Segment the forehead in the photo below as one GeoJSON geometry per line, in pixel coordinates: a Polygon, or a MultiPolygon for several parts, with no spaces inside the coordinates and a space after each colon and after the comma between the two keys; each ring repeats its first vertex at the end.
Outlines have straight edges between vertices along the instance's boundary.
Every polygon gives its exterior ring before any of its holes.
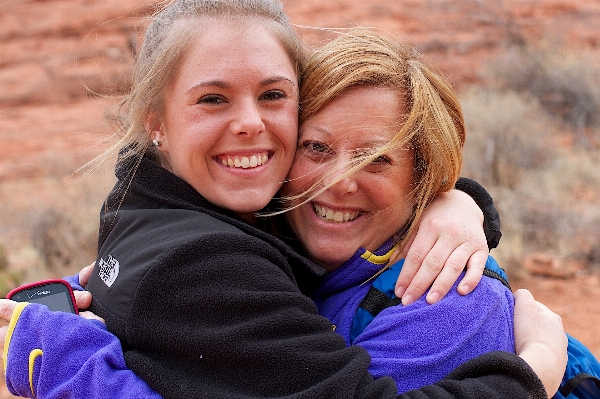
{"type": "Polygon", "coordinates": [[[300,135],[316,135],[331,141],[340,141],[358,145],[372,144],[381,144],[387,142],[400,130],[406,106],[403,96],[396,90],[385,87],[366,87],[358,86],[347,91],[335,98],[306,120],[300,127],[300,135]]]}
{"type": "Polygon", "coordinates": [[[292,74],[295,80],[295,70],[286,50],[267,24],[257,19],[237,19],[203,18],[193,25],[194,27],[190,32],[193,37],[181,61],[179,68],[180,73],[209,74],[224,76],[241,77],[250,72],[254,73],[259,72],[269,73],[292,74]]]}

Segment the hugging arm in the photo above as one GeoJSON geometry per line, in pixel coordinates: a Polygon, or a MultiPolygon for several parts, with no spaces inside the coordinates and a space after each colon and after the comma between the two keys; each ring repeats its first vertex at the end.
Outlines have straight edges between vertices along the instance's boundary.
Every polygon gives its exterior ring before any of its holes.
{"type": "MultiPolygon", "coordinates": [[[[43,381],[48,390],[42,395],[38,394],[37,398],[80,397],[96,398],[107,397],[131,398],[148,397],[160,397],[147,386],[145,382],[130,370],[123,369],[122,350],[116,337],[108,338],[104,330],[86,320],[69,314],[51,313],[41,306],[32,304],[25,307],[26,312],[31,305],[32,314],[20,313],[35,321],[36,327],[30,322],[21,323],[20,317],[15,316],[12,342],[16,338],[39,334],[38,340],[45,355],[36,360],[34,379],[35,384],[39,383],[36,378],[54,373],[54,360],[61,359],[61,373],[43,381]],[[64,327],[74,326],[61,331],[61,341],[53,340],[52,325],[64,327]],[[103,386],[99,387],[91,382],[95,375],[103,375],[103,386]],[[69,387],[70,392],[60,392],[61,387],[69,387]],[[85,356],[70,356],[74,353],[85,353],[85,356]],[[76,372],[84,365],[84,372],[76,372]],[[56,317],[65,317],[60,322],[56,317]]],[[[531,368],[520,358],[510,353],[496,352],[481,356],[460,366],[442,381],[398,396],[403,399],[448,399],[452,398],[473,399],[484,397],[489,398],[546,398],[545,393],[541,383],[531,368]]],[[[358,364],[349,362],[335,373],[319,377],[326,383],[333,382],[332,388],[349,380],[356,389],[352,397],[361,398],[375,397],[388,398],[395,397],[395,385],[381,379],[378,391],[370,385],[375,383],[364,371],[362,350],[356,347],[350,350],[356,352],[349,358],[362,359],[358,364]]],[[[554,355],[561,350],[560,341],[549,339],[541,341],[553,344],[548,347],[539,344],[540,329],[529,328],[520,350],[536,356],[554,355]]],[[[17,371],[18,362],[10,362],[17,347],[4,348],[9,358],[5,375],[9,385],[25,387],[18,393],[28,397],[27,373],[17,371]]],[[[0,316],[9,319],[12,312],[9,305],[12,301],[0,300],[0,316]]],[[[317,341],[312,343],[315,353],[330,351],[329,345],[332,341],[321,344],[317,341]]],[[[518,309],[516,319],[531,320],[531,314],[518,309]]],[[[297,338],[294,334],[288,334],[283,343],[293,346],[297,338]]],[[[332,328],[328,325],[326,329],[319,328],[314,331],[328,338],[332,328]]],[[[348,393],[335,390],[329,391],[330,397],[347,397],[348,393]]],[[[322,370],[296,369],[296,373],[313,372],[318,374],[322,370]]],[[[285,385],[297,377],[293,374],[286,377],[285,385]]],[[[5,326],[0,332],[0,341],[4,343],[5,326]]],[[[551,330],[557,326],[547,322],[544,327],[551,330]]],[[[316,316],[308,311],[310,320],[316,316]]],[[[549,316],[541,313],[541,319],[549,316]]],[[[255,350],[260,350],[260,346],[254,346],[255,350]]],[[[524,309],[530,312],[531,306],[524,309]]],[[[307,335],[308,342],[313,340],[307,335]]]]}
{"type": "MultiPolygon", "coordinates": [[[[131,371],[117,368],[115,364],[122,364],[122,354],[120,346],[101,339],[102,333],[88,321],[74,315],[57,313],[53,316],[64,319],[53,319],[51,312],[39,305],[34,304],[27,307],[15,321],[14,337],[32,333],[36,328],[29,322],[21,323],[20,318],[26,315],[44,328],[38,330],[40,343],[45,354],[36,361],[37,374],[34,374],[34,383],[39,383],[35,378],[42,376],[54,377],[45,381],[48,391],[38,392],[37,399],[86,397],[91,398],[116,397],[125,399],[150,398],[159,398],[160,396],[148,388],[146,384],[131,371]],[[91,362],[80,356],[75,356],[72,352],[72,343],[78,336],[87,341],[82,343],[96,364],[87,366],[91,362]],[[54,369],[52,357],[60,356],[62,372],[58,375],[53,375],[54,369]],[[101,376],[103,384],[99,387],[92,382],[95,376],[101,376]],[[61,328],[72,324],[75,328],[61,328]],[[49,329],[49,325],[62,327],[49,329]],[[56,339],[57,335],[65,337],[60,340],[56,339]]],[[[448,399],[453,398],[472,399],[484,397],[492,399],[546,398],[542,385],[531,368],[517,356],[504,352],[495,352],[481,356],[462,365],[452,371],[443,381],[399,395],[399,399],[448,399]]],[[[26,374],[17,372],[17,363],[9,362],[6,371],[6,378],[9,386],[20,385],[25,390],[13,393],[26,397],[31,397],[26,374]]],[[[538,352],[538,356],[549,356],[560,352],[560,345],[552,345],[550,349],[538,352]]],[[[535,344],[540,332],[530,329],[534,334],[528,336],[524,346],[535,344]]],[[[0,300],[0,314],[5,318],[9,313],[6,304],[13,301],[0,300]]],[[[382,394],[379,398],[392,398],[396,394],[382,394]]],[[[6,326],[0,332],[0,339],[4,342],[2,332],[6,333],[6,326]]],[[[15,347],[11,347],[9,357],[14,356],[15,347]]],[[[530,313],[524,313],[523,321],[530,318],[530,313]]],[[[368,397],[357,392],[355,398],[368,397]]],[[[546,323],[546,327],[553,329],[554,325],[546,323]]]]}
{"type": "MultiPolygon", "coordinates": [[[[469,316],[459,316],[458,322],[451,316],[446,317],[448,322],[438,320],[438,328],[416,333],[419,338],[407,339],[393,335],[398,331],[389,331],[390,320],[404,324],[411,330],[410,319],[419,318],[419,311],[430,318],[434,307],[426,305],[422,301],[408,308],[396,307],[390,311],[383,311],[355,342],[369,350],[373,356],[371,368],[374,374],[384,373],[398,379],[399,388],[417,378],[429,378],[420,368],[431,369],[445,366],[448,372],[447,358],[462,358],[461,363],[438,382],[406,393],[401,397],[420,398],[423,393],[436,397],[438,390],[456,393],[457,397],[464,397],[464,392],[478,393],[479,397],[494,398],[512,394],[516,397],[546,398],[554,395],[563,377],[567,360],[567,337],[563,328],[561,318],[542,304],[534,300],[529,291],[521,289],[515,292],[514,325],[516,358],[506,346],[503,351],[494,351],[494,347],[502,350],[501,341],[510,342],[506,329],[501,326],[508,316],[498,315],[494,307],[504,307],[502,295],[486,296],[488,306],[478,309],[474,307],[472,317],[484,322],[477,327],[469,326],[452,330],[469,316]],[[413,351],[412,356],[398,356],[398,348],[390,350],[390,346],[401,346],[400,351],[413,351]],[[428,345],[432,339],[437,343],[443,341],[446,336],[450,342],[437,347],[428,345]],[[475,351],[489,351],[465,362],[464,355],[472,356],[475,351]],[[393,311],[401,313],[409,309],[411,314],[398,317],[393,311]],[[486,338],[487,321],[494,325],[486,338]],[[426,366],[433,358],[435,365],[426,366]],[[531,366],[523,368],[525,363],[531,366]]],[[[452,300],[459,304],[469,298],[480,294],[482,286],[472,294],[464,298],[454,292],[437,306],[443,305],[452,300]]],[[[450,311],[459,315],[465,311],[450,304],[450,311]]],[[[481,286],[488,285],[486,280],[481,286]]]]}
{"type": "Polygon", "coordinates": [[[421,399],[430,398],[449,399],[490,398],[488,399],[515,398],[546,399],[549,397],[538,377],[522,358],[507,352],[498,351],[485,354],[463,364],[454,370],[442,380],[434,384],[423,387],[417,390],[413,390],[399,395],[397,399],[421,399]]]}
{"type": "Polygon", "coordinates": [[[362,349],[346,347],[343,339],[332,330],[330,322],[317,314],[315,304],[300,292],[294,283],[292,267],[305,267],[301,265],[291,265],[284,255],[260,239],[245,234],[215,233],[205,235],[165,253],[161,260],[147,271],[137,287],[128,315],[126,335],[120,337],[133,349],[125,351],[125,359],[128,366],[165,398],[190,398],[317,397],[340,398],[354,397],[360,392],[363,398],[390,397],[395,394],[395,385],[387,378],[374,381],[367,371],[369,357],[362,349]]]}
{"type": "Polygon", "coordinates": [[[467,272],[458,286],[459,293],[464,295],[470,293],[479,283],[489,251],[497,246],[500,238],[500,220],[491,197],[483,187],[473,180],[462,178],[456,183],[455,189],[439,194],[424,212],[410,243],[398,257],[407,259],[398,279],[395,292],[404,304],[412,303],[430,288],[427,298],[428,303],[434,303],[445,296],[466,267],[467,272]]]}
{"type": "Polygon", "coordinates": [[[6,374],[7,387],[13,395],[40,399],[67,398],[106,398],[110,397],[143,398],[160,398],[160,396],[126,367],[119,339],[108,332],[102,323],[88,320],[73,314],[61,312],[50,312],[44,305],[20,303],[0,298],[0,316],[10,321],[9,326],[0,329],[0,348],[3,354],[3,367],[6,374]]]}
{"type": "Polygon", "coordinates": [[[395,379],[400,393],[439,381],[460,365],[483,354],[494,351],[514,352],[513,319],[513,302],[512,293],[497,280],[485,277],[471,295],[463,296],[456,291],[456,284],[444,299],[433,306],[428,304],[423,297],[410,306],[391,306],[381,311],[355,340],[353,344],[363,346],[372,357],[370,370],[375,377],[386,375],[391,376],[395,379]]]}

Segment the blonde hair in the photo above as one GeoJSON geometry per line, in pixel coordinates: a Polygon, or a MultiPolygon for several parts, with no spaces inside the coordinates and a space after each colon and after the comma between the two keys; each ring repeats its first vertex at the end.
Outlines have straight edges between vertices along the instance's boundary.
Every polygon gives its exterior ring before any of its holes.
{"type": "Polygon", "coordinates": [[[264,24],[281,43],[300,78],[305,61],[306,53],[301,42],[284,12],[282,4],[279,0],[178,0],[164,3],[163,7],[154,17],[146,32],[142,46],[136,60],[131,90],[121,102],[117,116],[118,130],[115,135],[119,140],[91,163],[97,166],[119,153],[120,161],[126,161],[133,157],[138,157],[131,167],[131,179],[143,155],[152,152],[156,155],[145,128],[146,118],[153,113],[159,116],[164,112],[164,103],[163,96],[166,88],[176,74],[181,60],[194,38],[194,31],[203,23],[202,18],[212,18],[255,21],[264,24]]]}
{"type": "Polygon", "coordinates": [[[344,168],[341,174],[336,171],[329,171],[305,193],[286,198],[293,203],[306,203],[339,181],[362,168],[377,157],[394,149],[409,147],[415,153],[414,205],[411,217],[398,241],[401,248],[405,245],[425,209],[437,194],[452,189],[460,175],[462,160],[462,148],[465,138],[465,130],[462,109],[449,83],[438,73],[424,64],[418,52],[410,46],[389,39],[369,30],[355,30],[343,34],[315,52],[308,61],[301,85],[300,98],[300,124],[334,99],[350,89],[361,86],[391,88],[401,94],[406,103],[406,114],[398,115],[399,131],[389,143],[369,154],[355,160],[344,168]],[[340,175],[333,179],[328,178],[330,173],[340,175]]]}

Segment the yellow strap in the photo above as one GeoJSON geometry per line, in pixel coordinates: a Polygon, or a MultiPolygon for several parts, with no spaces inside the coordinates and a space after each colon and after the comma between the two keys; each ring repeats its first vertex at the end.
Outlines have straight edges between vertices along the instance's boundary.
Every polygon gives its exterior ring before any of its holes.
{"type": "Polygon", "coordinates": [[[374,264],[387,264],[394,251],[397,249],[398,245],[394,245],[386,254],[378,256],[367,250],[361,255],[362,258],[374,264]]]}
{"type": "Polygon", "coordinates": [[[17,304],[17,305],[11,317],[8,327],[8,331],[5,340],[4,346],[4,350],[2,355],[2,359],[4,367],[4,372],[6,375],[8,356],[9,344],[17,322],[21,314],[24,307],[29,304],[25,302],[21,302],[17,304]]]}
{"type": "Polygon", "coordinates": [[[33,377],[35,361],[38,357],[43,355],[43,351],[40,349],[36,349],[32,350],[29,356],[29,383],[33,398],[35,399],[36,397],[33,385],[33,377]]]}

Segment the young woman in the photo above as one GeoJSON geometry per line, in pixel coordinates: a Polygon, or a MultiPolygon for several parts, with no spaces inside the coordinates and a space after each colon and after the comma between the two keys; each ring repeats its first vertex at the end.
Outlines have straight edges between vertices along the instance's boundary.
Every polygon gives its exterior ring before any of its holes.
{"type": "MultiPolygon", "coordinates": [[[[286,397],[361,397],[368,398],[395,397],[396,385],[386,377],[375,380],[366,372],[370,358],[362,348],[348,346],[304,294],[314,288],[325,271],[255,225],[252,213],[263,208],[282,185],[294,157],[297,135],[298,78],[302,63],[302,50],[278,2],[265,0],[177,1],[158,14],[149,28],[137,62],[132,92],[128,98],[122,139],[114,148],[122,151],[116,172],[119,179],[102,212],[99,255],[89,287],[94,296],[93,311],[106,320],[107,327],[119,340],[97,325],[71,315],[46,312],[38,305],[18,305],[4,300],[0,304],[4,317],[12,317],[4,350],[7,381],[12,392],[38,398],[74,396],[85,397],[130,397],[158,395],[177,398],[286,397]],[[149,384],[144,384],[128,368],[149,384]]],[[[416,393],[428,397],[453,397],[459,391],[463,397],[544,397],[544,389],[532,370],[518,356],[497,352],[461,366],[449,379],[416,393]]],[[[553,348],[541,353],[555,353],[553,348]]]]}

